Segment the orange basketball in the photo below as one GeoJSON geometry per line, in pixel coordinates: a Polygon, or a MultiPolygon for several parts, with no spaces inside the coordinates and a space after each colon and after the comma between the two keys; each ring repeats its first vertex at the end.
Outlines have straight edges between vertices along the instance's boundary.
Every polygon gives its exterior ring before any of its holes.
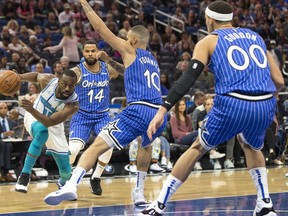
{"type": "Polygon", "coordinates": [[[19,91],[21,84],[21,80],[19,76],[16,72],[9,70],[5,70],[7,71],[0,72],[0,93],[6,96],[10,96],[14,95],[17,91],[19,91]]]}

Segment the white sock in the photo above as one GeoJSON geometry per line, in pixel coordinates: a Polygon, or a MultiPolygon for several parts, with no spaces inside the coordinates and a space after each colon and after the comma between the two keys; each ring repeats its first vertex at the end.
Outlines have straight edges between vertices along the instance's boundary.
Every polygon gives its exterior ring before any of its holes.
{"type": "Polygon", "coordinates": [[[183,182],[171,175],[169,175],[165,183],[162,188],[162,189],[159,195],[158,196],[157,201],[165,205],[166,207],[166,204],[169,199],[183,183],[183,182]]]}
{"type": "Polygon", "coordinates": [[[270,198],[270,197],[268,189],[267,175],[267,171],[265,167],[257,167],[259,168],[254,168],[249,170],[251,176],[253,181],[256,188],[257,194],[257,199],[260,200],[266,198],[270,198]]]}
{"type": "Polygon", "coordinates": [[[73,171],[73,173],[69,181],[69,183],[71,183],[77,185],[79,184],[81,180],[84,176],[86,174],[86,170],[84,168],[80,167],[76,167],[73,171]]]}
{"type": "Polygon", "coordinates": [[[105,166],[103,166],[98,163],[97,164],[96,168],[91,178],[93,179],[96,178],[100,178],[105,168],[105,166]]]}
{"type": "Polygon", "coordinates": [[[148,172],[138,171],[137,170],[136,179],[137,177],[136,184],[136,189],[139,191],[144,190],[144,184],[147,173],[148,172]]]}

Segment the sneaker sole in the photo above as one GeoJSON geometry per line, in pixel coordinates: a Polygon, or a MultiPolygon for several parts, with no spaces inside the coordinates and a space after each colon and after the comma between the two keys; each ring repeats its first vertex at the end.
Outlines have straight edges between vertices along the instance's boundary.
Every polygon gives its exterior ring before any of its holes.
{"type": "Polygon", "coordinates": [[[15,189],[16,192],[25,193],[26,195],[27,191],[28,190],[22,189],[17,189],[15,187],[15,189]]]}
{"type": "Polygon", "coordinates": [[[57,205],[63,201],[73,201],[77,200],[77,196],[75,196],[75,193],[69,192],[63,194],[62,195],[56,196],[49,196],[49,195],[44,198],[45,203],[49,205],[57,205]]]}
{"type": "Polygon", "coordinates": [[[102,195],[102,191],[101,193],[97,192],[95,192],[91,190],[91,193],[97,196],[101,196],[102,195]]]}

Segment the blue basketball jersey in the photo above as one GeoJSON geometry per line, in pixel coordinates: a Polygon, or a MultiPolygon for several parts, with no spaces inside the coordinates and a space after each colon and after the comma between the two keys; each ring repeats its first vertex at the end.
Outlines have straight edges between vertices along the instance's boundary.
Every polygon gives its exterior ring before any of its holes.
{"type": "Polygon", "coordinates": [[[88,113],[102,112],[110,110],[109,109],[110,90],[109,85],[110,77],[108,71],[107,66],[105,62],[100,61],[100,68],[99,72],[95,73],[89,71],[85,66],[83,62],[77,65],[81,72],[81,79],[80,83],[76,86],[75,91],[79,97],[79,103],[80,111],[84,111],[88,113]]]}
{"type": "Polygon", "coordinates": [[[162,104],[160,84],[160,71],[158,63],[151,53],[151,52],[138,48],[136,51],[136,58],[134,62],[125,70],[124,77],[125,88],[127,100],[128,104],[132,102],[143,101],[154,104],[162,104]]]}
{"type": "Polygon", "coordinates": [[[58,78],[53,78],[41,92],[35,101],[33,107],[38,111],[43,114],[47,116],[50,116],[54,113],[63,110],[66,103],[78,102],[78,97],[76,93],[74,91],[73,93],[68,99],[64,100],[56,98],[56,94],[55,91],[58,85],[58,78]]]}
{"type": "Polygon", "coordinates": [[[266,46],[262,38],[256,33],[248,29],[238,28],[226,28],[217,30],[211,33],[214,34],[218,34],[218,39],[217,44],[213,53],[209,67],[214,74],[215,80],[215,90],[216,94],[225,94],[231,92],[236,92],[249,95],[258,95],[275,92],[276,90],[275,86],[271,78],[270,72],[270,68],[266,54],[266,46]]]}

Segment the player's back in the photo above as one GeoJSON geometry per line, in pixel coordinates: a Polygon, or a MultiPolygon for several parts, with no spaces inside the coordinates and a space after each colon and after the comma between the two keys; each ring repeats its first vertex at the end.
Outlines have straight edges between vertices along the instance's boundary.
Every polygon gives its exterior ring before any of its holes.
{"type": "Polygon", "coordinates": [[[160,71],[158,63],[151,53],[151,52],[138,48],[136,51],[136,58],[132,64],[125,70],[124,77],[126,95],[127,99],[127,103],[142,101],[155,104],[162,104],[160,85],[160,71]]]}
{"type": "Polygon", "coordinates": [[[89,113],[101,112],[108,111],[109,107],[109,95],[110,91],[109,84],[110,79],[108,70],[105,62],[100,61],[100,68],[97,73],[90,71],[85,67],[84,63],[79,63],[78,67],[81,71],[81,79],[80,83],[76,86],[75,91],[79,98],[79,110],[89,113]]]}
{"type": "Polygon", "coordinates": [[[41,92],[35,101],[33,107],[39,111],[41,113],[47,116],[51,116],[54,113],[59,111],[63,109],[66,103],[69,103],[78,101],[78,97],[76,93],[74,91],[73,94],[67,99],[63,100],[56,98],[56,94],[55,91],[58,85],[58,78],[53,78],[41,92]]]}
{"type": "Polygon", "coordinates": [[[248,29],[242,28],[226,28],[217,30],[211,33],[214,34],[218,34],[218,39],[217,44],[211,58],[209,67],[214,74],[215,80],[215,92],[218,94],[225,94],[231,92],[236,92],[249,95],[259,95],[273,92],[276,90],[270,75],[270,69],[266,53],[266,46],[262,38],[256,33],[248,29]]]}

